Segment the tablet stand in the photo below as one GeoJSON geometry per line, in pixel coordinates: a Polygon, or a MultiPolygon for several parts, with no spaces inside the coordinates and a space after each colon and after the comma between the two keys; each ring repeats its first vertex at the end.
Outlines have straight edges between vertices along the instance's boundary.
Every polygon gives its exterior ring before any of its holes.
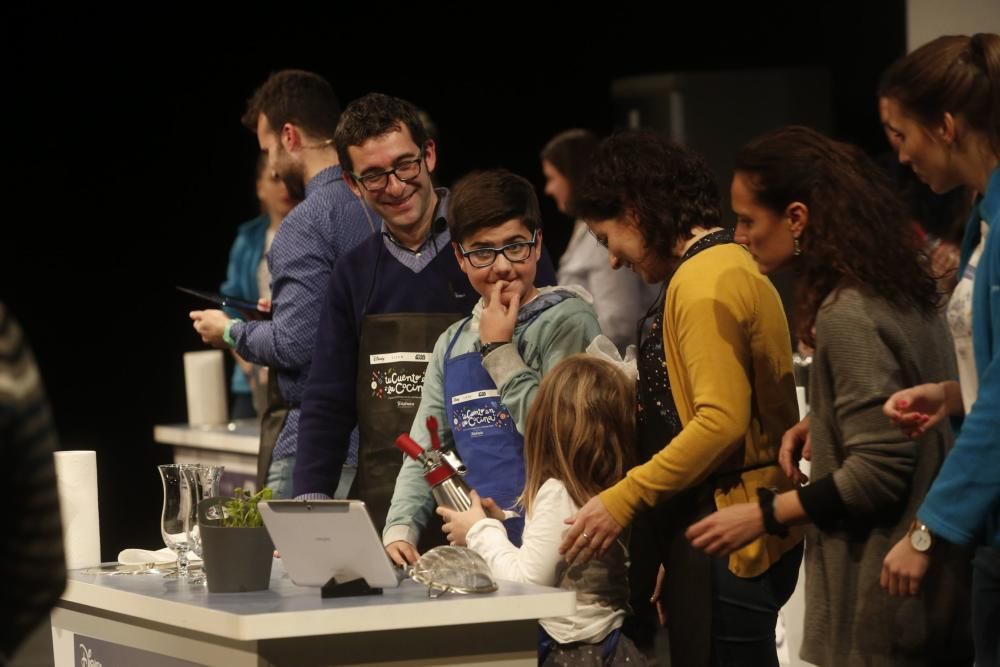
{"type": "Polygon", "coordinates": [[[361,578],[353,579],[342,582],[339,582],[333,576],[321,589],[321,599],[374,595],[382,595],[383,592],[381,588],[373,588],[369,586],[365,579],[361,578]]]}

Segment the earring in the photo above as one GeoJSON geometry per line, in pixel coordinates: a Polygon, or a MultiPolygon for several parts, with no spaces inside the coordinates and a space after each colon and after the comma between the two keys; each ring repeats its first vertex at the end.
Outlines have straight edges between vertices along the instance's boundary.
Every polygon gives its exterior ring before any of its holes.
{"type": "Polygon", "coordinates": [[[800,257],[801,253],[800,243],[798,237],[793,237],[793,254],[800,257]]]}

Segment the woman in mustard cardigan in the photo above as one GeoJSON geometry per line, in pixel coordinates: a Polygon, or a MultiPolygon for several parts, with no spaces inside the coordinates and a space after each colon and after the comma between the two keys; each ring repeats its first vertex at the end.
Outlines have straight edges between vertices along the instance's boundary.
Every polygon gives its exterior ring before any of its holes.
{"type": "Polygon", "coordinates": [[[705,556],[692,550],[682,536],[687,525],[719,508],[756,500],[758,488],[792,488],[777,462],[782,433],[797,421],[789,330],[778,294],[743,247],[733,242],[732,231],[721,227],[718,189],[705,163],[652,132],[632,131],[614,135],[600,145],[579,201],[580,214],[598,240],[607,247],[613,268],[629,267],[650,284],[665,283],[661,298],[641,326],[638,422],[639,448],[646,462],[632,469],[624,480],[588,502],[575,517],[561,547],[570,562],[606,551],[642,509],[659,541],[665,577],[663,585],[673,665],[778,665],[773,635],[778,612],[794,588],[802,552],[799,532],[760,536],[726,559],[705,556]]]}

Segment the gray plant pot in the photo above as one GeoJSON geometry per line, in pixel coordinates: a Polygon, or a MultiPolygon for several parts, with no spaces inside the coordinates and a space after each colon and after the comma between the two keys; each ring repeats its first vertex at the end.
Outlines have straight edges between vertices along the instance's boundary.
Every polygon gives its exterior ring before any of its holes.
{"type": "Polygon", "coordinates": [[[205,572],[209,592],[218,593],[247,592],[269,589],[274,547],[265,527],[251,528],[231,528],[201,525],[201,534],[205,572]]]}

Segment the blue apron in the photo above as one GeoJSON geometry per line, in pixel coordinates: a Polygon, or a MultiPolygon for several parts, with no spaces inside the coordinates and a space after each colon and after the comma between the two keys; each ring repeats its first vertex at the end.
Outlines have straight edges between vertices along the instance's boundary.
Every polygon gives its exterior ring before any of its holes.
{"type": "MultiPolygon", "coordinates": [[[[451,421],[451,430],[459,456],[467,467],[466,481],[482,497],[492,497],[500,508],[524,511],[513,505],[524,489],[525,475],[523,452],[523,440],[509,411],[501,402],[497,387],[483,366],[481,354],[477,350],[451,358],[452,347],[472,317],[462,323],[449,343],[445,356],[444,369],[444,386],[446,413],[451,421]]],[[[510,541],[520,548],[524,521],[523,516],[503,521],[510,541]]]]}

